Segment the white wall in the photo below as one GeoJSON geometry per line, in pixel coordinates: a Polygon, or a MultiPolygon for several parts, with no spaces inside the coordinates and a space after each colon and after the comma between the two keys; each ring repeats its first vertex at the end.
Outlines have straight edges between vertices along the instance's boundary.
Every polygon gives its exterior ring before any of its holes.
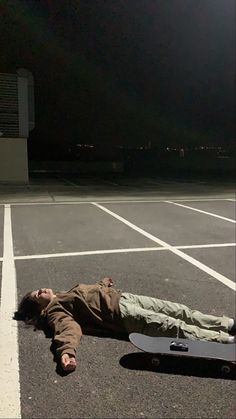
{"type": "Polygon", "coordinates": [[[0,138],[0,183],[29,183],[28,172],[28,165],[27,142],[26,138],[0,138]]]}

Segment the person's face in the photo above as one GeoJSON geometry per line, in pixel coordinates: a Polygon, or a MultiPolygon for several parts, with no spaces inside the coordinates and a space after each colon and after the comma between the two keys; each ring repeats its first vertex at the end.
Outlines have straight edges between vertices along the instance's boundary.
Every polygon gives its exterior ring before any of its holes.
{"type": "Polygon", "coordinates": [[[41,308],[45,308],[49,303],[55,296],[52,290],[52,289],[45,288],[41,288],[37,290],[31,292],[31,296],[34,300],[38,302],[41,308]]]}

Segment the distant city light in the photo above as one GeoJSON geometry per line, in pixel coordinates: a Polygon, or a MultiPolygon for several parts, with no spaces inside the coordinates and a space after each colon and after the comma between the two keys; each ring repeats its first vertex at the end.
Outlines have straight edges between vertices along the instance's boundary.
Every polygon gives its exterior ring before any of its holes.
{"type": "Polygon", "coordinates": [[[77,147],[92,148],[94,148],[94,145],[90,144],[76,144],[77,147]]]}

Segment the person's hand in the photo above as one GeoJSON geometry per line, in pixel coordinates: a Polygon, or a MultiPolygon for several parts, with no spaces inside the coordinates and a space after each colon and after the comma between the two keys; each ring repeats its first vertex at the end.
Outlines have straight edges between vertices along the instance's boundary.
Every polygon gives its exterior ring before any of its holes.
{"type": "Polygon", "coordinates": [[[110,287],[114,286],[113,285],[113,281],[112,278],[108,277],[105,277],[104,279],[99,282],[100,286],[105,286],[103,285],[110,287]]]}
{"type": "Polygon", "coordinates": [[[110,278],[106,278],[108,287],[112,287],[113,286],[113,282],[112,278],[108,277],[110,278]]]}
{"type": "Polygon", "coordinates": [[[74,356],[64,353],[61,357],[61,365],[64,371],[71,371],[75,370],[76,366],[76,361],[74,356]]]}
{"type": "Polygon", "coordinates": [[[108,286],[111,287],[113,286],[113,282],[112,278],[109,278],[109,282],[108,286]]]}

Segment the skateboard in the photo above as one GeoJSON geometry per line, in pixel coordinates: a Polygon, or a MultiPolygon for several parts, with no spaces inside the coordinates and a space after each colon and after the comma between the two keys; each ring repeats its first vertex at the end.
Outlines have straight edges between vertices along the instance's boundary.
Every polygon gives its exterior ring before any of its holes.
{"type": "Polygon", "coordinates": [[[165,355],[179,357],[186,357],[200,359],[221,361],[221,371],[223,374],[227,374],[231,372],[232,368],[236,366],[236,344],[232,344],[212,342],[196,340],[174,338],[162,337],[152,337],[138,333],[130,333],[129,338],[130,342],[136,347],[141,350],[148,353],[153,354],[152,361],[153,366],[158,367],[160,364],[160,356],[165,355]]]}

